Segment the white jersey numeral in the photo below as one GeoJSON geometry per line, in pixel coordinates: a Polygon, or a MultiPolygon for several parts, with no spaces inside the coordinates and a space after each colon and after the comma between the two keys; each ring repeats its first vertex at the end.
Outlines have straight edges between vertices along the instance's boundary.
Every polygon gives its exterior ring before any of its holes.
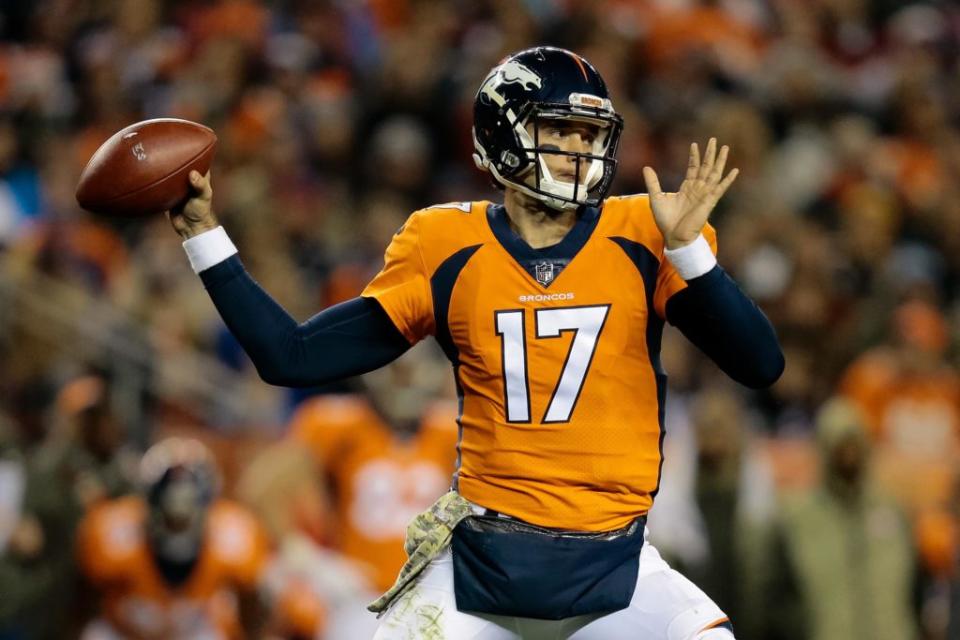
{"type": "MultiPolygon", "coordinates": [[[[583,386],[602,330],[609,310],[609,305],[594,306],[539,309],[535,311],[536,337],[542,339],[557,338],[567,331],[573,331],[574,335],[559,379],[555,387],[542,422],[547,423],[569,422],[583,386]]],[[[504,378],[506,415],[508,422],[530,422],[530,405],[524,321],[524,312],[520,310],[496,311],[496,332],[501,337],[504,378]]]]}
{"type": "Polygon", "coordinates": [[[496,311],[496,332],[501,337],[502,347],[502,361],[504,376],[506,415],[509,422],[530,422],[530,412],[529,393],[526,366],[526,356],[524,318],[524,310],[496,311]]]}

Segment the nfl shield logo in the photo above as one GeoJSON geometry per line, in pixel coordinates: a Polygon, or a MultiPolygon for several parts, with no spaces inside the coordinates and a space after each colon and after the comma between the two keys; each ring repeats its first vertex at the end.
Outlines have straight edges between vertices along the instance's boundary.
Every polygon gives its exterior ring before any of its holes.
{"type": "Polygon", "coordinates": [[[535,269],[536,279],[540,284],[545,286],[550,284],[554,278],[554,267],[553,263],[543,262],[536,265],[535,269]]]}

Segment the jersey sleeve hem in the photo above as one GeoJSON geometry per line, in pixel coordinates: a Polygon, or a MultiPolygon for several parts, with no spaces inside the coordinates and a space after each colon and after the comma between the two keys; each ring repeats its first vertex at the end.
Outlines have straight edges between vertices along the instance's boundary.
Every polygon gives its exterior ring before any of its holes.
{"type": "Polygon", "coordinates": [[[391,322],[404,338],[412,345],[416,344],[419,340],[418,335],[404,322],[400,311],[382,303],[376,295],[364,293],[359,297],[370,299],[377,303],[386,314],[391,322]]]}
{"type": "Polygon", "coordinates": [[[198,274],[222,262],[237,253],[237,249],[221,225],[211,230],[204,232],[186,240],[182,243],[194,272],[198,274]]]}

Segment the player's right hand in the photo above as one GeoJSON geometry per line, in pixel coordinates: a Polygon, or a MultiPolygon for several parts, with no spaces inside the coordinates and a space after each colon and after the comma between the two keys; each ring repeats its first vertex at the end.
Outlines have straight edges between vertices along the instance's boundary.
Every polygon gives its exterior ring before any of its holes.
{"type": "Polygon", "coordinates": [[[195,170],[190,172],[189,177],[190,185],[193,193],[187,201],[172,210],[165,212],[174,228],[182,238],[187,239],[220,226],[212,209],[212,197],[213,193],[209,173],[202,175],[195,170]]]}

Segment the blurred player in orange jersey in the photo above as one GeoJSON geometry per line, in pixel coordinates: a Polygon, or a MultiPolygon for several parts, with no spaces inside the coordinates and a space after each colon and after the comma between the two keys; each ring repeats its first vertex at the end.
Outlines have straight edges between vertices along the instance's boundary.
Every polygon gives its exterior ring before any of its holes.
{"type": "Polygon", "coordinates": [[[406,559],[403,540],[410,520],[448,490],[455,467],[457,433],[455,404],[435,400],[446,374],[425,348],[412,350],[390,365],[364,376],[361,383],[364,393],[353,396],[323,396],[306,401],[292,417],[289,440],[307,447],[325,478],[332,515],[328,528],[335,548],[356,564],[367,581],[365,587],[342,601],[330,620],[331,637],[372,637],[377,621],[365,610],[371,594],[389,589],[406,559]]]}
{"type": "Polygon", "coordinates": [[[870,349],[852,363],[841,380],[841,388],[844,395],[854,401],[865,415],[870,433],[876,441],[921,454],[938,455],[946,451],[960,452],[960,378],[945,357],[949,346],[949,329],[945,318],[933,304],[920,300],[904,302],[893,312],[889,339],[886,344],[870,349]]]}
{"type": "MultiPolygon", "coordinates": [[[[141,463],[142,496],[129,496],[100,504],[85,517],[78,531],[78,553],[82,571],[101,595],[101,615],[84,631],[83,640],[150,639],[226,639],[257,637],[266,627],[262,580],[268,557],[268,539],[253,515],[239,505],[216,497],[218,480],[215,465],[208,451],[197,441],[175,438],[163,441],[149,450],[141,463]]],[[[304,606],[287,606],[303,618],[304,606]]],[[[282,611],[286,603],[281,596],[276,608],[282,611]]],[[[289,638],[299,634],[289,630],[289,638]]]]}
{"type": "Polygon", "coordinates": [[[960,452],[960,378],[948,362],[946,356],[949,340],[947,324],[939,310],[930,303],[915,300],[903,304],[893,313],[890,339],[884,344],[867,351],[850,365],[840,383],[841,393],[855,403],[865,416],[867,426],[877,449],[877,470],[884,485],[913,509],[941,506],[951,501],[956,474],[955,461],[960,452]],[[915,491],[916,486],[922,486],[924,491],[915,491]]]}
{"type": "Polygon", "coordinates": [[[350,558],[361,564],[371,578],[371,587],[383,591],[392,584],[406,558],[403,543],[407,525],[414,516],[428,507],[449,488],[455,465],[457,434],[455,404],[430,403],[445,377],[429,356],[424,356],[421,348],[406,354],[391,365],[363,377],[364,396],[322,396],[305,402],[294,415],[290,427],[290,437],[308,447],[328,480],[334,517],[334,545],[350,558]]]}
{"type": "Polygon", "coordinates": [[[946,579],[953,570],[957,544],[954,534],[960,525],[954,510],[958,479],[956,461],[960,453],[960,377],[948,361],[949,329],[942,313],[932,304],[919,299],[902,303],[892,315],[889,338],[886,342],[865,352],[850,365],[840,383],[841,393],[855,404],[863,414],[874,445],[874,473],[884,489],[905,505],[914,522],[917,546],[924,570],[933,578],[946,579]]]}

